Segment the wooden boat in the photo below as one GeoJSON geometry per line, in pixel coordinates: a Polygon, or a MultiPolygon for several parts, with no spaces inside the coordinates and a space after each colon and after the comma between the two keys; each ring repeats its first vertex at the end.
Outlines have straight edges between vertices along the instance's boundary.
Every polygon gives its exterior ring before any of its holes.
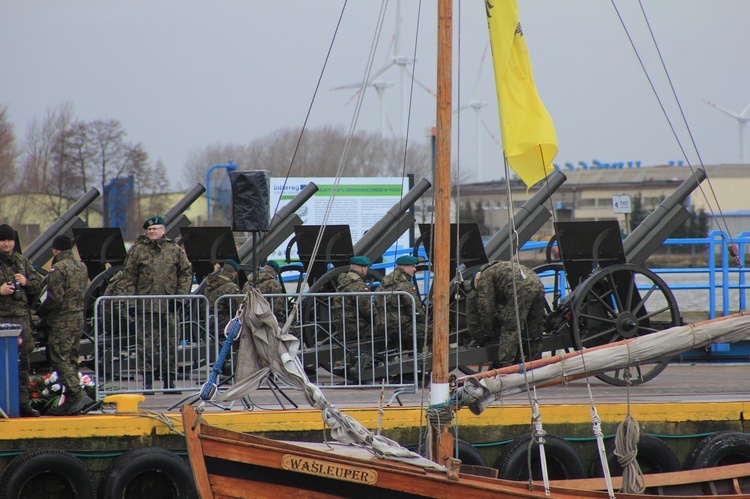
{"type": "MultiPolygon", "coordinates": [[[[517,498],[607,498],[606,484],[603,478],[551,482],[550,495],[538,484],[529,490],[528,483],[511,481],[475,474],[464,473],[458,461],[450,462],[446,470],[434,470],[379,458],[362,448],[334,443],[289,443],[236,432],[212,426],[202,421],[191,406],[185,405],[182,409],[186,438],[197,489],[201,497],[254,498],[302,497],[309,498],[377,497],[402,498],[453,498],[457,497],[488,498],[512,497],[517,498]]],[[[750,496],[750,463],[701,470],[645,475],[646,493],[671,497],[711,495],[718,497],[750,496]]],[[[470,471],[492,475],[493,469],[470,467],[470,471]]],[[[616,494],[621,499],[641,497],[637,494],[616,494]]],[[[614,476],[613,485],[619,489],[623,478],[614,476]]]]}
{"type": "MultiPolygon", "coordinates": [[[[431,425],[429,441],[431,461],[380,435],[375,435],[330,405],[320,391],[310,383],[297,356],[296,338],[279,330],[268,305],[259,293],[251,291],[246,298],[244,323],[249,330],[244,336],[257,356],[250,375],[238,382],[221,396],[228,400],[241,396],[246,389],[271,371],[286,383],[304,390],[310,405],[320,409],[336,443],[288,443],[235,432],[211,426],[189,405],[183,406],[182,412],[188,451],[197,489],[201,497],[267,498],[290,497],[319,498],[361,497],[498,498],[635,498],[640,494],[612,492],[619,480],[568,480],[552,483],[545,477],[542,484],[498,479],[495,469],[463,466],[453,456],[453,438],[439,416],[431,425]]],[[[590,376],[613,368],[605,361],[598,372],[592,370],[593,362],[580,362],[581,372],[569,368],[571,364],[592,356],[608,357],[608,348],[624,350],[625,365],[671,357],[675,352],[660,353],[649,346],[649,335],[569,356],[526,365],[516,372],[493,372],[490,377],[466,379],[463,384],[460,400],[450,397],[448,386],[448,322],[450,186],[450,59],[439,54],[451,51],[451,0],[438,0],[438,96],[435,191],[436,209],[433,297],[433,353],[430,410],[450,412],[466,405],[478,414],[493,398],[499,398],[508,386],[503,377],[534,379],[537,371],[539,383],[518,382],[512,386],[512,391],[566,380],[568,375],[590,376]]],[[[676,497],[710,495],[720,497],[750,497],[750,464],[646,476],[643,480],[647,493],[676,497]]],[[[750,316],[741,315],[721,321],[730,342],[750,337],[750,316]]],[[[658,333],[687,335],[688,350],[701,344],[690,332],[666,330],[658,333]]],[[[713,324],[706,324],[708,343],[721,341],[713,332],[713,324]]],[[[672,347],[677,343],[666,336],[660,343],[672,347]]],[[[521,29],[514,22],[508,27],[518,35],[521,29]]],[[[493,5],[487,1],[488,16],[493,5]]]]}
{"type": "MultiPolygon", "coordinates": [[[[548,497],[610,497],[604,478],[551,481],[546,490],[540,483],[529,488],[529,483],[497,479],[497,469],[461,465],[459,460],[448,458],[442,467],[408,451],[396,456],[385,457],[388,448],[368,449],[363,445],[346,445],[338,442],[324,443],[283,442],[214,427],[203,421],[191,405],[183,405],[182,412],[188,450],[197,488],[202,497],[382,497],[385,493],[390,497],[459,497],[462,493],[475,497],[548,497]]],[[[526,373],[536,380],[533,386],[547,386],[560,381],[560,373],[567,369],[570,377],[579,377],[576,367],[580,362],[579,357],[588,357],[590,367],[596,366],[600,357],[614,357],[618,349],[626,348],[641,359],[647,358],[646,351],[656,356],[662,355],[654,349],[654,344],[663,344],[678,351],[680,341],[687,342],[683,350],[713,342],[735,342],[750,338],[750,314],[738,314],[696,325],[678,327],[617,344],[579,353],[566,359],[567,368],[560,368],[561,359],[545,359],[525,364],[526,373]]],[[[750,462],[704,469],[644,475],[645,494],[679,497],[708,495],[750,497],[750,462]]],[[[474,380],[463,385],[486,390],[484,398],[471,391],[472,396],[463,395],[463,405],[481,413],[482,401],[491,396],[502,396],[504,390],[494,391],[491,384],[481,382],[499,378],[505,380],[504,391],[518,392],[519,365],[468,379],[474,380]]],[[[621,487],[623,477],[612,477],[612,489],[621,487]]],[[[381,437],[368,436],[360,440],[363,444],[381,437]]],[[[617,498],[636,497],[639,495],[617,493],[617,498]]],[[[329,413],[325,421],[330,424],[334,418],[329,413]]],[[[611,368],[609,364],[603,363],[599,370],[611,368]]],[[[347,425],[357,424],[352,419],[347,425]]]]}

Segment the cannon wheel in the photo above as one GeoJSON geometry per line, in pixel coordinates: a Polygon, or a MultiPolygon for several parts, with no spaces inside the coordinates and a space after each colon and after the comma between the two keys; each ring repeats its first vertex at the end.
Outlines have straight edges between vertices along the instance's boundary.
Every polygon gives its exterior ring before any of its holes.
{"type": "Polygon", "coordinates": [[[566,317],[569,308],[561,304],[565,293],[570,294],[567,283],[565,271],[563,264],[559,262],[546,263],[534,268],[534,272],[539,275],[545,285],[546,290],[552,289],[551,293],[545,292],[545,314],[542,353],[548,352],[552,355],[557,355],[560,351],[569,352],[575,350],[575,343],[571,341],[570,326],[566,317]]]}
{"type": "Polygon", "coordinates": [[[547,263],[534,268],[534,272],[543,279],[546,288],[550,283],[546,281],[547,276],[552,278],[552,296],[551,300],[545,299],[545,311],[548,316],[555,310],[559,308],[560,300],[562,297],[562,293],[567,285],[565,278],[565,270],[562,263],[547,263]],[[542,274],[548,274],[543,277],[542,274]]]}
{"type": "MultiPolygon", "coordinates": [[[[574,345],[579,350],[648,334],[679,325],[681,321],[678,306],[674,296],[665,282],[652,271],[633,264],[616,264],[597,271],[588,278],[574,290],[573,316],[571,332],[574,345]],[[645,289],[638,290],[637,285],[645,289]]],[[[629,369],[617,370],[600,374],[598,378],[608,383],[619,386],[645,383],[659,374],[667,366],[669,359],[635,366],[635,374],[629,369]]]]}

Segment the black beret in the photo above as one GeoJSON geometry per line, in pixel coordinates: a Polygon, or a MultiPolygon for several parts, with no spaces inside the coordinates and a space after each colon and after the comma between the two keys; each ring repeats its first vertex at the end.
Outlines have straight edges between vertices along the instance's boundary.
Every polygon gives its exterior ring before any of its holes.
{"type": "Polygon", "coordinates": [[[52,249],[58,250],[62,251],[71,249],[73,245],[72,240],[69,236],[65,235],[58,235],[53,241],[52,245],[52,249]]]}
{"type": "Polygon", "coordinates": [[[6,224],[2,224],[0,227],[0,241],[11,240],[15,241],[15,230],[10,226],[6,224]]]}

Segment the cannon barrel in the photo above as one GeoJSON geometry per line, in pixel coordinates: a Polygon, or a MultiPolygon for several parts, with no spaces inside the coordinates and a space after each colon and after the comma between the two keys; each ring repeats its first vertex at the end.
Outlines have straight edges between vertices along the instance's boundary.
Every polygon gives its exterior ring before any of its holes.
{"type": "Polygon", "coordinates": [[[288,203],[279,209],[270,222],[268,231],[262,234],[254,243],[250,238],[238,248],[238,256],[242,264],[250,264],[256,247],[256,263],[260,263],[264,259],[285,240],[294,233],[294,225],[302,225],[302,220],[296,215],[296,211],[300,209],[318,191],[318,187],[314,182],[310,182],[288,203]]]}
{"type": "Polygon", "coordinates": [[[380,258],[385,251],[416,221],[410,214],[407,218],[403,217],[413,206],[416,202],[432,185],[427,179],[423,178],[400,199],[397,203],[357,241],[353,248],[355,255],[364,255],[374,261],[380,258]]]}
{"type": "Polygon", "coordinates": [[[166,225],[169,226],[174,220],[177,217],[189,208],[198,198],[204,194],[206,189],[202,184],[198,183],[189,191],[173,206],[163,215],[166,225]]]}
{"type": "MultiPolygon", "coordinates": [[[[514,216],[518,235],[517,248],[521,247],[544,225],[551,215],[543,205],[549,198],[568,178],[561,172],[556,170],[535,194],[518,209],[514,216]]],[[[485,251],[489,260],[509,260],[513,254],[510,220],[485,244],[485,251]]]]}
{"type": "Polygon", "coordinates": [[[183,213],[200,197],[205,193],[205,188],[202,184],[198,183],[189,191],[163,215],[165,221],[166,233],[167,237],[174,240],[180,235],[180,227],[187,226],[191,223],[183,213]]]}
{"type": "Polygon", "coordinates": [[[623,242],[623,246],[627,263],[642,265],[648,257],[689,217],[689,213],[682,205],[683,201],[695,190],[706,177],[704,169],[697,169],[669,196],[660,203],[653,212],[642,221],[623,242]]]}
{"type": "MultiPolygon", "coordinates": [[[[95,188],[91,188],[78,199],[73,205],[50,224],[50,226],[41,234],[25,249],[24,254],[34,265],[40,266],[47,262],[52,256],[51,245],[54,238],[58,235],[69,232],[68,236],[72,236],[72,231],[71,224],[77,216],[85,210],[101,193],[95,188]]],[[[78,219],[79,225],[83,225],[83,222],[78,219]]]]}

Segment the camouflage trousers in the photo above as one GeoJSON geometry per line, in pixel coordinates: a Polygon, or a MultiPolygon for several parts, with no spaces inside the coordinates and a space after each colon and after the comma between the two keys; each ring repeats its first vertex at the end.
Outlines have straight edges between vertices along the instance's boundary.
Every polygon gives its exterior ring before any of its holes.
{"type": "Polygon", "coordinates": [[[175,355],[177,348],[178,328],[173,313],[163,312],[145,315],[138,317],[138,359],[143,373],[153,373],[156,366],[160,369],[156,373],[165,376],[175,374],[177,370],[175,355]]]}
{"type": "MultiPolygon", "coordinates": [[[[386,324],[386,330],[389,346],[393,345],[411,352],[413,348],[413,343],[415,334],[411,317],[404,317],[399,321],[389,320],[386,324]]],[[[425,344],[430,345],[432,340],[431,327],[426,330],[424,321],[419,320],[419,315],[416,325],[416,342],[418,351],[422,350],[425,344]]]]}
{"type": "MultiPolygon", "coordinates": [[[[527,361],[538,358],[541,353],[543,328],[544,326],[544,314],[538,312],[539,308],[539,304],[535,303],[533,308],[529,311],[525,306],[521,305],[521,341],[524,352],[524,360],[527,361]]],[[[521,362],[522,358],[519,348],[519,338],[515,331],[508,331],[501,329],[498,348],[498,359],[497,364],[501,367],[512,365],[521,362]]]]}
{"type": "Polygon", "coordinates": [[[77,322],[70,327],[56,327],[50,328],[48,339],[48,352],[51,365],[67,388],[71,395],[75,395],[82,390],[78,380],[79,360],[79,345],[82,334],[82,325],[77,322]]]}

